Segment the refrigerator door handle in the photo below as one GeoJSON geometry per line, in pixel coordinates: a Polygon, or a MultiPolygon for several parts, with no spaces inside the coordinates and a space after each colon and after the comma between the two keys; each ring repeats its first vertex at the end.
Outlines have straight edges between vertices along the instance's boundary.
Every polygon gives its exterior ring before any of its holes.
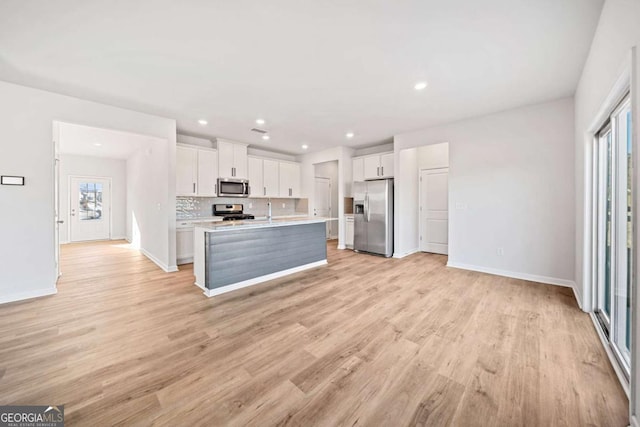
{"type": "Polygon", "coordinates": [[[369,201],[369,197],[368,193],[365,193],[365,214],[366,222],[370,222],[370,216],[369,201]]]}

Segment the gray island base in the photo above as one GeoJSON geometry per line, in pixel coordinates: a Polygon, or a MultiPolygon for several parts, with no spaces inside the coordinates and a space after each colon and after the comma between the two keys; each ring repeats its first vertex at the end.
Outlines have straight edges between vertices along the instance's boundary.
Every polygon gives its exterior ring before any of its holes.
{"type": "Polygon", "coordinates": [[[297,219],[254,221],[233,221],[201,224],[195,227],[194,242],[194,272],[196,279],[195,284],[201,288],[208,297],[214,296],[267,281],[290,274],[327,264],[326,237],[325,219],[297,219]]]}

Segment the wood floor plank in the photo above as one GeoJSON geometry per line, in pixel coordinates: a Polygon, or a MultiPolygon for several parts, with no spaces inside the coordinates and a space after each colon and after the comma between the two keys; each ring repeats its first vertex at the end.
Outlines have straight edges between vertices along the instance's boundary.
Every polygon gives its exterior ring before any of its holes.
{"type": "Polygon", "coordinates": [[[65,404],[66,425],[305,425],[427,426],[450,425],[627,426],[628,402],[588,315],[578,309],[571,289],[446,267],[447,256],[419,253],[400,259],[388,259],[335,249],[335,241],[328,244],[328,265],[208,299],[193,283],[192,265],[181,266],[179,272],[167,274],[125,242],[97,242],[62,246],[62,276],[55,296],[0,305],[0,404],[65,404]]]}

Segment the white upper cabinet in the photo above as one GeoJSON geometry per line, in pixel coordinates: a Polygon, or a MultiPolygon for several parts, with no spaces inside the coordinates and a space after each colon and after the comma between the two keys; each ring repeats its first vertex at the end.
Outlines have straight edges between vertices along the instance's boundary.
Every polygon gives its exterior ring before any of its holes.
{"type": "Polygon", "coordinates": [[[263,164],[263,192],[264,196],[271,197],[279,197],[279,162],[274,160],[264,159],[263,164]]]}
{"type": "Polygon", "coordinates": [[[193,147],[176,146],[176,196],[207,196],[211,197],[216,195],[216,186],[218,174],[217,170],[218,166],[217,151],[209,149],[201,149],[193,147]]]}
{"type": "Polygon", "coordinates": [[[394,153],[387,153],[389,154],[384,154],[380,156],[380,168],[381,166],[380,175],[382,177],[394,177],[394,153]]]}
{"type": "Polygon", "coordinates": [[[282,197],[300,197],[301,187],[301,171],[300,164],[288,162],[280,162],[279,176],[280,182],[279,189],[280,187],[279,196],[282,197]]]}
{"type": "Polygon", "coordinates": [[[214,197],[217,196],[218,161],[217,151],[211,150],[204,150],[198,149],[197,170],[197,195],[202,196],[214,197]]]}
{"type": "Polygon", "coordinates": [[[355,158],[352,165],[353,167],[352,171],[353,175],[353,181],[355,182],[359,182],[364,181],[364,159],[362,158],[355,158]]]}
{"type": "Polygon", "coordinates": [[[301,185],[300,180],[300,165],[297,163],[281,161],[253,156],[248,156],[248,171],[249,183],[251,190],[251,197],[299,197],[301,185]]]}
{"type": "Polygon", "coordinates": [[[387,153],[383,154],[377,154],[353,159],[353,181],[361,181],[369,179],[386,178],[390,178],[394,176],[394,153],[387,153]]]}
{"type": "Polygon", "coordinates": [[[364,175],[365,179],[368,179],[380,177],[380,156],[369,156],[364,158],[364,175]]]}
{"type": "Polygon", "coordinates": [[[264,178],[263,159],[257,157],[249,156],[248,159],[248,175],[250,190],[250,197],[259,197],[265,195],[264,184],[264,178]]]}
{"type": "Polygon", "coordinates": [[[248,164],[247,145],[220,140],[217,141],[218,151],[219,172],[220,178],[248,178],[248,164]]]}
{"type": "Polygon", "coordinates": [[[178,147],[176,149],[176,195],[181,196],[196,196],[197,187],[197,166],[198,150],[194,148],[178,147]]]}

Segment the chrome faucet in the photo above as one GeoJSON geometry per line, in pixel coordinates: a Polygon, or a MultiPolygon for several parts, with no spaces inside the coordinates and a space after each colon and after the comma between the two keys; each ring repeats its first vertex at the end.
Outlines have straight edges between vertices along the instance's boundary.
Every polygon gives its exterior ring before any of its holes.
{"type": "Polygon", "coordinates": [[[267,204],[268,204],[268,211],[267,218],[270,222],[272,219],[272,204],[270,200],[269,200],[267,204]]]}

